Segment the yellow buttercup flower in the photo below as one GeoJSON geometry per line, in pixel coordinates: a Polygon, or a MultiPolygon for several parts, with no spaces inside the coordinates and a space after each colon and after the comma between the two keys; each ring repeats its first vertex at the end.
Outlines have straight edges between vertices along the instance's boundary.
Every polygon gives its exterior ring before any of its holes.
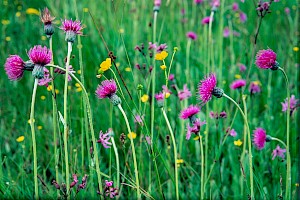
{"type": "Polygon", "coordinates": [[[58,94],[59,94],[60,91],[57,89],[55,89],[55,93],[58,94]]]}
{"type": "Polygon", "coordinates": [[[21,16],[21,12],[17,11],[19,12],[16,12],[16,17],[20,17],[21,16]]]}
{"type": "Polygon", "coordinates": [[[166,65],[162,65],[159,67],[163,70],[165,70],[167,68],[166,65]]]}
{"type": "Polygon", "coordinates": [[[5,40],[8,42],[11,41],[11,37],[7,36],[6,38],[5,36],[5,40]]]}
{"type": "Polygon", "coordinates": [[[235,76],[236,79],[241,79],[241,75],[237,74],[235,76]]]}
{"type": "Polygon", "coordinates": [[[37,126],[37,129],[40,130],[44,127],[41,126],[37,126]]]}
{"type": "Polygon", "coordinates": [[[47,90],[47,91],[51,91],[52,89],[52,85],[48,85],[47,90]]]}
{"type": "Polygon", "coordinates": [[[26,14],[34,14],[39,16],[40,14],[40,13],[37,9],[33,8],[29,8],[26,10],[26,14]]]}
{"type": "Polygon", "coordinates": [[[39,98],[41,98],[41,100],[45,100],[47,98],[43,95],[39,98]]]}
{"type": "Polygon", "coordinates": [[[197,136],[192,139],[196,141],[200,139],[200,137],[202,137],[201,135],[199,138],[198,134],[197,136]]]}
{"type": "Polygon", "coordinates": [[[20,136],[15,140],[18,142],[23,142],[25,138],[24,136],[20,136]]]}
{"type": "Polygon", "coordinates": [[[4,25],[6,25],[10,24],[10,21],[8,20],[3,19],[2,21],[1,19],[1,23],[4,25]]]}
{"type": "Polygon", "coordinates": [[[241,146],[243,142],[239,139],[235,141],[234,140],[234,145],[239,146],[241,146]]]}
{"type": "Polygon", "coordinates": [[[164,60],[168,55],[169,54],[165,51],[163,51],[161,52],[156,54],[155,56],[155,60],[164,60]]]}
{"type": "Polygon", "coordinates": [[[171,94],[168,92],[166,94],[165,92],[165,97],[166,99],[170,97],[171,94]]]}
{"type": "Polygon", "coordinates": [[[298,50],[299,52],[299,47],[295,47],[297,46],[293,47],[293,51],[297,52],[298,50]]]}
{"type": "Polygon", "coordinates": [[[103,72],[107,71],[112,65],[111,62],[111,58],[108,58],[100,64],[100,71],[103,72]]]}
{"type": "Polygon", "coordinates": [[[126,67],[125,70],[126,72],[130,72],[131,70],[131,68],[130,67],[126,67]]]}
{"type": "Polygon", "coordinates": [[[77,74],[81,74],[81,70],[79,70],[78,69],[77,74]]]}
{"type": "Polygon", "coordinates": [[[135,139],[137,135],[135,134],[137,133],[132,132],[127,135],[129,139],[132,139],[130,138],[135,139]]]}
{"type": "Polygon", "coordinates": [[[141,101],[144,103],[148,101],[149,97],[147,94],[145,94],[141,97],[141,101]]]}

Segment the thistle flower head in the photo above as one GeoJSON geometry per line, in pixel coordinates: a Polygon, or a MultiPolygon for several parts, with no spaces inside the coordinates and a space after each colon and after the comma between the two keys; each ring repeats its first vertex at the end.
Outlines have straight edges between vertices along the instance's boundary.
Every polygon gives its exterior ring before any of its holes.
{"type": "Polygon", "coordinates": [[[188,118],[190,119],[195,115],[200,112],[200,107],[198,106],[190,105],[189,107],[183,110],[182,111],[180,114],[180,118],[183,119],[188,119],[188,118]]]}
{"type": "Polygon", "coordinates": [[[239,7],[238,3],[234,2],[232,5],[232,9],[233,11],[237,11],[239,8],[239,7]]]}
{"type": "Polygon", "coordinates": [[[269,49],[265,50],[260,50],[256,55],[256,59],[255,63],[259,68],[264,69],[276,69],[278,68],[278,64],[276,60],[277,56],[275,52],[273,50],[269,49]]]}
{"type": "Polygon", "coordinates": [[[198,85],[198,91],[200,98],[200,100],[204,103],[208,102],[212,97],[212,95],[216,96],[218,98],[222,97],[224,92],[223,91],[222,89],[216,87],[217,82],[215,74],[210,74],[209,76],[205,77],[205,79],[200,81],[200,82],[198,85]]]}
{"type": "Polygon", "coordinates": [[[270,140],[267,138],[266,131],[262,128],[256,128],[254,131],[253,137],[253,141],[255,146],[258,150],[260,150],[264,148],[266,142],[270,140]]]}
{"type": "Polygon", "coordinates": [[[203,0],[194,0],[195,5],[196,4],[200,4],[203,3],[203,0]]]}
{"type": "Polygon", "coordinates": [[[47,7],[43,9],[43,11],[40,18],[42,22],[46,25],[47,24],[51,24],[52,22],[55,18],[56,17],[51,16],[51,15],[47,7]]]}
{"type": "Polygon", "coordinates": [[[25,66],[25,62],[17,55],[10,55],[6,60],[4,67],[5,70],[7,75],[10,80],[18,80],[22,78],[23,76],[25,66]]]}
{"type": "Polygon", "coordinates": [[[36,65],[44,66],[50,63],[52,59],[52,54],[51,50],[46,47],[47,46],[42,47],[41,45],[36,45],[38,46],[35,46],[29,50],[28,55],[31,61],[36,65]]]}
{"type": "Polygon", "coordinates": [[[116,94],[117,90],[117,86],[115,81],[112,79],[110,80],[105,80],[101,82],[101,85],[98,85],[97,89],[96,90],[96,96],[100,99],[109,98],[113,95],[116,94]]]}
{"type": "Polygon", "coordinates": [[[246,80],[240,79],[238,80],[237,80],[233,82],[232,83],[230,86],[230,88],[236,90],[234,89],[239,89],[245,86],[246,84],[246,80]]]}
{"type": "Polygon", "coordinates": [[[64,32],[65,30],[66,35],[65,40],[68,42],[74,42],[76,38],[76,35],[82,35],[82,30],[83,28],[81,22],[78,20],[73,21],[71,18],[70,20],[64,19],[62,22],[62,26],[59,28],[62,29],[64,32]]]}
{"type": "Polygon", "coordinates": [[[196,40],[197,38],[197,34],[196,33],[191,31],[190,33],[189,31],[186,35],[187,37],[193,40],[196,40]]]}
{"type": "Polygon", "coordinates": [[[208,16],[206,17],[204,17],[201,22],[202,24],[203,25],[211,23],[210,22],[210,17],[208,16]]]}

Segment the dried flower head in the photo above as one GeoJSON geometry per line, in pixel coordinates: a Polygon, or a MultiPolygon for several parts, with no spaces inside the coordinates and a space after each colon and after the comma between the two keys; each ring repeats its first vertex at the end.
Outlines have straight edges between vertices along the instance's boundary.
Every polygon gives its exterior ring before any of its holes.
{"type": "Polygon", "coordinates": [[[43,9],[43,11],[40,18],[41,18],[41,20],[44,24],[44,31],[47,36],[47,37],[51,37],[51,36],[54,32],[54,28],[52,22],[55,18],[56,17],[51,16],[51,15],[47,7],[43,9]]]}
{"type": "Polygon", "coordinates": [[[17,80],[22,79],[25,68],[25,63],[22,59],[22,58],[17,55],[10,55],[7,59],[5,63],[4,68],[9,79],[12,80],[17,80]]]}
{"type": "Polygon", "coordinates": [[[275,52],[273,50],[269,49],[265,50],[260,50],[256,55],[256,61],[255,63],[259,68],[264,69],[270,69],[274,70],[278,69],[279,65],[279,64],[276,60],[277,56],[275,52]]]}

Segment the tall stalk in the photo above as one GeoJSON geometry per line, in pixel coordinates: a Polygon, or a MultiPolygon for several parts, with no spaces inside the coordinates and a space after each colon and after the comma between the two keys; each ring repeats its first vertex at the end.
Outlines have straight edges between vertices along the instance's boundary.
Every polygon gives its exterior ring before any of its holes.
{"type": "Polygon", "coordinates": [[[37,199],[39,198],[38,187],[37,167],[37,157],[36,144],[35,131],[34,122],[35,124],[34,114],[34,110],[36,95],[37,87],[38,83],[38,79],[35,79],[33,88],[32,97],[31,105],[30,118],[30,124],[32,136],[32,144],[33,152],[34,164],[33,169],[34,167],[34,190],[35,188],[34,198],[37,199]]]}

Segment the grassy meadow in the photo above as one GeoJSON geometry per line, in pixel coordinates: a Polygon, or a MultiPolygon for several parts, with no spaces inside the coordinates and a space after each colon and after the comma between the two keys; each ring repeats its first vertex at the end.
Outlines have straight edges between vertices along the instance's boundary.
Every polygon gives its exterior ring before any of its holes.
{"type": "Polygon", "coordinates": [[[74,0],[42,1],[2,0],[0,12],[0,73],[0,199],[107,199],[111,198],[132,199],[300,199],[299,160],[299,101],[290,105],[291,110],[282,111],[287,96],[299,99],[300,78],[299,71],[300,57],[299,0],[270,1],[269,9],[260,13],[257,0],[234,1],[230,0],[221,0],[219,5],[212,5],[210,0],[199,1],[189,0],[163,0],[159,6],[158,1],[142,0],[122,0],[78,1],[74,0]],[[24,61],[28,61],[29,50],[37,44],[50,48],[51,43],[53,59],[45,68],[49,69],[53,80],[46,85],[37,86],[33,118],[32,97],[35,79],[27,70],[24,75],[19,81],[11,81],[6,74],[5,64],[9,55],[19,55],[24,61]],[[210,74],[215,74],[217,79],[216,86],[224,91],[222,98],[212,97],[206,104],[199,92],[201,82],[210,74]],[[280,64],[279,70],[261,69],[255,64],[257,51],[271,48],[277,55],[276,61],[280,64]],[[109,98],[99,99],[94,92],[105,79],[114,79],[117,84],[117,102],[114,106],[109,98]],[[65,41],[66,34],[60,28],[64,19],[81,20],[82,34],[77,35],[74,42],[65,41]],[[46,37],[40,17],[45,6],[54,17],[53,24],[55,31],[50,38],[46,37]],[[65,69],[68,61],[74,70],[72,81],[66,82],[65,75],[51,72],[57,66],[65,69]],[[254,133],[260,126],[270,137],[263,140],[263,149],[256,148],[254,133]],[[181,118],[182,111],[191,105],[197,105],[200,111],[185,120],[181,118]],[[206,122],[186,140],[186,134],[194,123],[194,117],[206,122]],[[110,129],[107,149],[99,139],[99,131],[106,132],[110,129]],[[247,84],[232,90],[232,82],[243,79],[247,84]],[[286,150],[281,156],[273,150],[278,146],[286,150]],[[159,47],[169,55],[160,59],[159,47]],[[162,101],[154,97],[162,91],[162,101]],[[194,32],[197,37],[187,36],[187,32],[194,32]],[[213,20],[209,22],[202,22],[205,17],[213,20]],[[261,89],[254,92],[250,85],[261,89]],[[287,87],[283,71],[289,80],[287,87]],[[109,68],[101,71],[100,64],[109,68]],[[183,90],[185,83],[190,93],[183,90]],[[73,50],[68,52],[68,42],[73,50]],[[180,100],[181,91],[186,96],[180,100]],[[36,145],[31,136],[34,132],[36,145]],[[109,185],[107,181],[113,181],[113,186],[109,185]],[[112,62],[104,62],[110,57],[112,62]],[[167,47],[158,46],[165,43],[167,47]],[[36,146],[36,157],[33,150],[36,146]],[[86,174],[88,179],[82,180],[86,174]]]}

